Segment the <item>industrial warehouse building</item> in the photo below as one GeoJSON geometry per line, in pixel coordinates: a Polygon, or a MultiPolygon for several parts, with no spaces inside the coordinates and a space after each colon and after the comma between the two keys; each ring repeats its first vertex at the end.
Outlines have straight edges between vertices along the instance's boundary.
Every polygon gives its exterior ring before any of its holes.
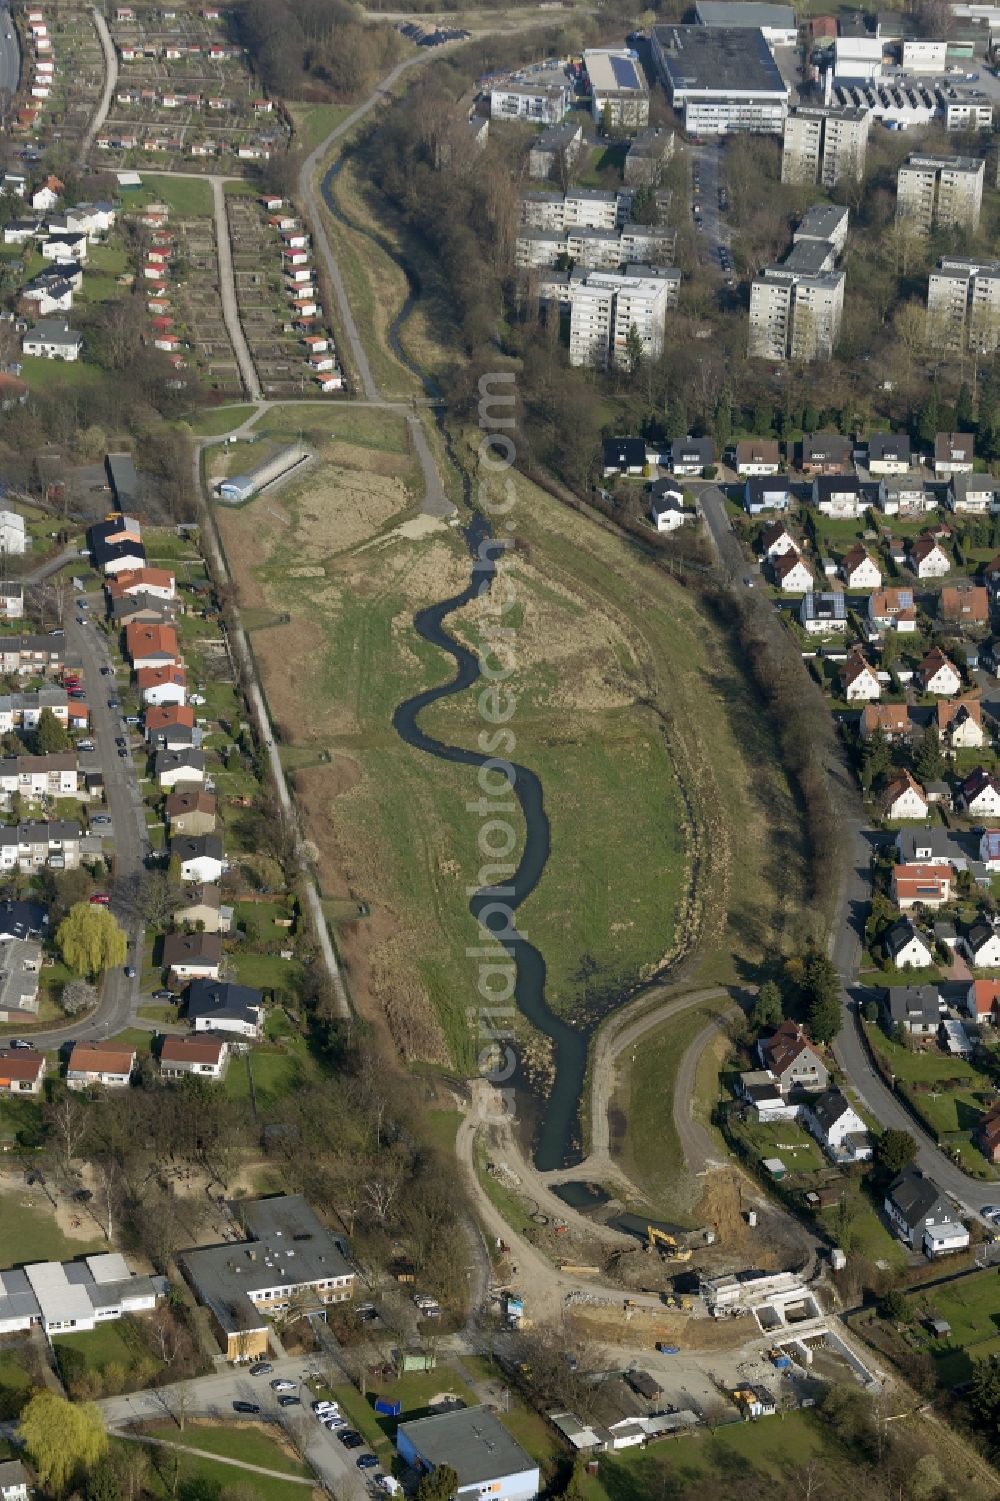
{"type": "Polygon", "coordinates": [[[683,115],[685,129],[694,136],[714,136],[740,132],[782,134],[789,94],[762,30],[720,26],[654,25],[651,31],[652,54],[673,108],[683,115]]]}
{"type": "Polygon", "coordinates": [[[400,1458],[414,1468],[430,1472],[441,1465],[451,1466],[458,1478],[456,1496],[469,1498],[489,1497],[489,1501],[531,1501],[540,1490],[540,1468],[520,1446],[491,1410],[478,1406],[443,1412],[400,1424],[396,1432],[396,1444],[400,1458]]]}
{"type": "Polygon", "coordinates": [[[250,473],[230,476],[219,483],[217,489],[218,499],[234,503],[247,501],[264,489],[305,466],[312,458],[312,452],[303,444],[291,444],[283,447],[250,473]]]}

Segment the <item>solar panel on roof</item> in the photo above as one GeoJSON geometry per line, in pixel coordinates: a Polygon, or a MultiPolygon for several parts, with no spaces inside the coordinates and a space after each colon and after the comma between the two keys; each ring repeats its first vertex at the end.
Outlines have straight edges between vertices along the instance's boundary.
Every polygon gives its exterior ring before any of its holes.
{"type": "Polygon", "coordinates": [[[619,88],[632,89],[639,87],[638,80],[634,63],[627,58],[613,56],[609,59],[616,82],[619,88]]]}

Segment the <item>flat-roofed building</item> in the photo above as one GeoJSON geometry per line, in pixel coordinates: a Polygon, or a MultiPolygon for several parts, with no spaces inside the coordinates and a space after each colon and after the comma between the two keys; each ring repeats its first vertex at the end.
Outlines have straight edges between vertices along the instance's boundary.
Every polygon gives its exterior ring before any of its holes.
{"type": "Polygon", "coordinates": [[[134,1275],[124,1258],[116,1253],[103,1253],[76,1261],[33,1263],[22,1268],[0,1271],[0,1333],[15,1333],[39,1326],[48,1337],[55,1333],[92,1331],[99,1325],[134,1313],[152,1310],[168,1286],[163,1278],[134,1275]]]}
{"type": "Polygon", "coordinates": [[[527,227],[559,231],[575,228],[585,228],[611,230],[618,229],[630,218],[633,196],[629,189],[615,190],[571,188],[564,193],[525,193],[521,199],[521,223],[527,227]]]}
{"type": "Polygon", "coordinates": [[[846,240],[848,210],[836,205],[817,205],[807,210],[794,234],[792,247],[783,263],[769,265],[752,281],[748,343],[748,355],[776,360],[792,359],[806,362],[830,358],[839,336],[843,313],[845,274],[835,268],[837,255],[846,240]]]}
{"type": "Polygon", "coordinates": [[[927,339],[935,347],[957,352],[967,349],[981,353],[992,353],[1000,343],[1000,262],[943,256],[929,275],[927,305],[927,339]]]}
{"type": "Polygon", "coordinates": [[[763,0],[697,0],[695,11],[697,20],[702,26],[751,29],[759,29],[770,46],[794,46],[798,38],[796,17],[792,7],[763,0]]]}
{"type": "Polygon", "coordinates": [[[395,1441],[400,1458],[414,1469],[429,1472],[441,1466],[449,1466],[457,1477],[456,1496],[467,1501],[478,1501],[482,1497],[490,1497],[494,1501],[531,1501],[540,1491],[540,1472],[537,1462],[524,1451],[492,1410],[480,1407],[454,1409],[402,1423],[397,1428],[395,1441]]]}
{"type": "Polygon", "coordinates": [[[959,156],[944,157],[914,154],[899,169],[897,180],[897,217],[909,220],[923,230],[956,227],[974,231],[978,226],[981,212],[985,165],[984,160],[959,156]]]}
{"type": "Polygon", "coordinates": [[[740,133],[782,134],[790,94],[760,28],[669,25],[657,25],[652,28],[651,43],[654,61],[674,109],[683,115],[685,128],[690,134],[712,136],[740,133]]]}
{"type": "Polygon", "coordinates": [[[789,184],[835,186],[842,181],[857,182],[863,178],[871,116],[871,111],[861,106],[798,106],[785,119],[782,162],[782,181],[789,184]]]}
{"type": "Polygon", "coordinates": [[[626,154],[624,169],[624,182],[630,186],[659,186],[666,163],[672,158],[675,147],[675,137],[672,131],[659,128],[647,128],[639,133],[631,143],[626,154]]]}
{"type": "Polygon", "coordinates": [[[561,172],[569,172],[582,147],[583,136],[582,127],[577,121],[565,121],[545,129],[533,140],[529,152],[529,176],[533,179],[546,179],[559,176],[561,172]]]}
{"type": "Polygon", "coordinates": [[[649,95],[637,55],[629,49],[586,49],[583,54],[583,62],[591,88],[591,116],[604,132],[639,130],[649,124],[649,95]]]}
{"type": "Polygon", "coordinates": [[[569,105],[570,90],[566,84],[534,84],[510,82],[492,88],[490,94],[490,118],[497,120],[527,120],[547,124],[557,124],[564,118],[569,105]]]}
{"type": "Polygon", "coordinates": [[[644,357],[655,360],[662,351],[667,311],[678,303],[680,271],[642,265],[629,265],[619,272],[589,272],[555,273],[540,280],[539,299],[556,303],[570,310],[570,364],[604,369],[611,363],[627,366],[630,356],[630,332],[634,328],[644,357]]]}

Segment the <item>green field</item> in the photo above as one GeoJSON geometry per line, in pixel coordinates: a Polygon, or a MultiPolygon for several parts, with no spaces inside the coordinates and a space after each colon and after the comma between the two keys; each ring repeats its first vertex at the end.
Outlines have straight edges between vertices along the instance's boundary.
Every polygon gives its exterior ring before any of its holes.
{"type": "MultiPolygon", "coordinates": [[[[333,405],[326,403],[301,403],[292,408],[272,407],[264,412],[251,431],[258,437],[278,437],[285,441],[301,438],[308,442],[321,442],[333,436],[340,441],[391,453],[406,454],[409,448],[406,418],[397,411],[333,405]]],[[[241,453],[253,452],[240,448],[241,453]]]]}
{"type": "Polygon", "coordinates": [[[829,1165],[815,1139],[795,1121],[770,1123],[748,1122],[743,1129],[743,1134],[747,1138],[761,1165],[764,1158],[780,1158],[789,1174],[812,1173],[823,1169],[829,1165]]]}
{"type": "MultiPolygon", "coordinates": [[[[132,1329],[125,1321],[110,1321],[98,1325],[90,1331],[52,1336],[57,1356],[62,1348],[77,1350],[85,1359],[88,1370],[103,1373],[110,1367],[116,1367],[128,1377],[134,1371],[141,1373],[141,1385],[150,1383],[162,1368],[162,1362],[154,1356],[142,1337],[141,1330],[132,1329]]],[[[131,1382],[132,1387],[137,1384],[134,1377],[131,1382]]]]}
{"type": "Polygon", "coordinates": [[[211,408],[207,408],[187,418],[188,424],[195,435],[201,437],[211,437],[224,436],[247,421],[253,414],[255,408],[248,404],[237,404],[211,408]]]}
{"type": "Polygon", "coordinates": [[[0,1357],[0,1421],[7,1421],[17,1416],[28,1398],[32,1389],[32,1382],[26,1370],[18,1361],[16,1348],[4,1349],[0,1357]]]}
{"type": "Polygon", "coordinates": [[[67,1259],[107,1250],[106,1242],[95,1226],[95,1233],[91,1238],[67,1239],[57,1227],[46,1200],[38,1199],[38,1190],[30,1190],[30,1199],[27,1193],[17,1191],[0,1194],[0,1269],[40,1261],[67,1259]]]}
{"type": "Polygon", "coordinates": [[[80,360],[70,363],[38,357],[21,355],[22,376],[32,391],[38,391],[57,396],[64,394],[69,395],[84,388],[96,388],[102,379],[102,372],[96,367],[80,360]]]}
{"type": "Polygon", "coordinates": [[[302,150],[308,156],[350,112],[350,107],[332,104],[293,104],[289,106],[294,126],[293,148],[302,150]]]}
{"type": "MultiPolygon", "coordinates": [[[[961,1132],[968,1141],[992,1094],[990,1079],[966,1061],[944,1053],[933,1046],[912,1050],[890,1040],[877,1025],[868,1025],[866,1034],[874,1051],[884,1059],[897,1080],[897,1086],[931,1131],[942,1137],[961,1132]]],[[[988,1169],[984,1159],[977,1152],[978,1164],[972,1169],[982,1176],[988,1176],[988,1169]]]]}
{"type": "Polygon", "coordinates": [[[915,1322],[914,1332],[922,1346],[931,1354],[938,1377],[945,1386],[953,1386],[969,1378],[975,1361],[1000,1353],[1000,1270],[992,1268],[968,1274],[927,1290],[918,1289],[909,1295],[908,1302],[915,1322]],[[950,1335],[940,1338],[934,1337],[923,1322],[930,1318],[947,1321],[951,1327],[950,1335]]]}
{"type": "Polygon", "coordinates": [[[155,201],[165,203],[174,214],[182,218],[208,216],[213,213],[212,188],[207,181],[195,178],[171,177],[144,168],[141,175],[146,193],[142,196],[149,202],[155,201]]]}
{"type": "MultiPolygon", "coordinates": [[[[284,1452],[280,1444],[268,1436],[261,1426],[251,1423],[228,1426],[189,1422],[182,1431],[173,1423],[154,1424],[145,1430],[151,1434],[187,1448],[203,1450],[215,1455],[282,1472],[291,1476],[306,1477],[311,1473],[306,1465],[284,1452]]],[[[226,1466],[227,1484],[240,1483],[239,1470],[226,1466]]],[[[258,1480],[267,1478],[254,1476],[251,1481],[256,1490],[258,1480]]],[[[295,1493],[301,1497],[305,1493],[299,1490],[295,1493]]]]}

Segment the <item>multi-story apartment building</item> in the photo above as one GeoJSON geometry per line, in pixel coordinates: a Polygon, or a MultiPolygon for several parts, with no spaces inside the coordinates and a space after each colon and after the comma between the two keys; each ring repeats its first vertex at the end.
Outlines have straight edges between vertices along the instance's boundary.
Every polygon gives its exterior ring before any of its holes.
{"type": "Polygon", "coordinates": [[[817,205],[806,213],[795,234],[792,248],[782,264],[771,264],[752,282],[748,345],[749,356],[778,360],[814,361],[831,357],[838,338],[843,315],[844,273],[836,269],[837,255],[846,239],[847,210],[834,205],[817,205]]]}
{"type": "Polygon", "coordinates": [[[1000,343],[1000,261],[986,262],[962,258],[943,257],[929,276],[927,306],[928,338],[936,347],[956,351],[966,349],[982,353],[994,352],[1000,343]]]}
{"type": "Polygon", "coordinates": [[[897,216],[911,221],[926,232],[936,227],[957,227],[975,231],[980,221],[985,165],[984,160],[959,156],[940,157],[914,154],[899,169],[897,180],[897,216]]]}
{"type": "Polygon", "coordinates": [[[591,89],[591,108],[593,120],[605,131],[636,131],[649,125],[649,94],[635,53],[621,49],[586,49],[583,54],[583,61],[591,89]]]}
{"type": "Polygon", "coordinates": [[[529,153],[529,176],[534,179],[558,178],[562,172],[568,173],[581,149],[583,138],[582,126],[577,122],[564,122],[558,125],[551,126],[544,130],[532,141],[529,153]]]}
{"type": "Polygon", "coordinates": [[[62,797],[78,795],[80,777],[76,753],[0,758],[0,796],[5,798],[16,792],[29,799],[37,799],[43,796],[62,797]]]}
{"type": "Polygon", "coordinates": [[[629,189],[613,191],[596,189],[572,188],[563,194],[551,193],[536,193],[524,194],[521,199],[521,222],[525,227],[561,231],[573,228],[582,228],[612,230],[619,229],[630,217],[633,195],[629,189]]]}
{"type": "Polygon", "coordinates": [[[624,170],[624,182],[631,186],[659,186],[665,164],[672,156],[675,148],[675,139],[672,131],[653,127],[640,132],[632,142],[626,155],[624,170]]]}
{"type": "Polygon", "coordinates": [[[519,269],[554,267],[564,255],[579,269],[617,270],[624,264],[642,262],[663,266],[673,263],[677,232],[666,228],[626,223],[620,233],[616,230],[573,228],[564,232],[523,227],[519,232],[515,244],[515,263],[519,269]]]}
{"type": "Polygon", "coordinates": [[[798,107],[785,119],[782,165],[782,181],[786,183],[832,187],[842,181],[860,181],[863,175],[872,112],[864,107],[819,105],[798,107]]]}
{"type": "Polygon", "coordinates": [[[567,84],[520,84],[513,82],[493,87],[490,94],[490,113],[492,119],[526,120],[547,124],[557,124],[564,118],[569,104],[570,92],[567,84]]]}
{"type": "Polygon", "coordinates": [[[662,351],[667,311],[677,303],[680,281],[680,272],[636,264],[618,272],[589,272],[555,273],[541,280],[539,298],[570,309],[570,364],[604,368],[611,362],[625,364],[629,360],[629,332],[635,327],[644,357],[655,359],[662,351]]]}
{"type": "Polygon", "coordinates": [[[711,136],[733,133],[782,134],[789,92],[762,31],[758,28],[663,24],[652,27],[651,40],[653,59],[674,109],[683,113],[684,125],[689,134],[711,136]]]}
{"type": "Polygon", "coordinates": [[[849,213],[846,207],[835,204],[814,204],[806,210],[793,233],[793,245],[806,241],[820,241],[832,245],[837,255],[841,255],[846,247],[849,213]]]}

